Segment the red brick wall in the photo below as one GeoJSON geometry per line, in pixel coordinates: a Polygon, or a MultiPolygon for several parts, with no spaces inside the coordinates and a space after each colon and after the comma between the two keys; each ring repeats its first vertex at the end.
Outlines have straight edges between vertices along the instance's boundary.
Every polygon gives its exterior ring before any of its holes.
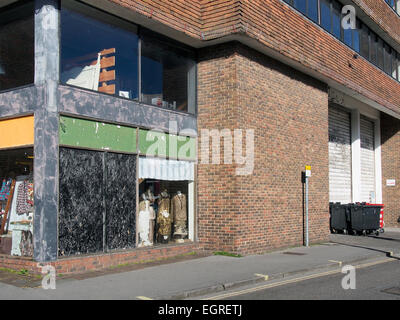
{"type": "Polygon", "coordinates": [[[199,197],[198,208],[200,241],[210,248],[221,249],[247,254],[264,252],[276,248],[303,244],[303,194],[301,174],[306,165],[312,165],[313,171],[310,187],[310,242],[327,241],[329,232],[328,135],[328,98],[326,86],[282,64],[237,43],[232,43],[203,51],[199,69],[199,112],[198,123],[199,129],[255,129],[255,166],[253,174],[248,176],[235,176],[236,165],[225,166],[199,165],[199,197]]]}
{"type": "MultiPolygon", "coordinates": [[[[234,251],[234,243],[237,231],[243,226],[238,226],[237,189],[237,183],[235,177],[235,167],[231,165],[198,165],[198,205],[199,241],[208,248],[226,251],[234,251]]],[[[230,45],[205,49],[200,54],[200,61],[198,65],[198,129],[228,129],[232,130],[238,127],[238,100],[236,64],[236,58],[230,45]]],[[[201,140],[198,145],[201,149],[201,140]]]]}
{"type": "Polygon", "coordinates": [[[385,214],[384,218],[386,226],[396,227],[400,227],[400,225],[397,221],[400,216],[400,151],[400,120],[394,118],[384,114],[382,114],[381,123],[381,145],[382,167],[382,182],[383,202],[385,205],[384,214],[385,214]],[[396,179],[396,187],[386,187],[386,179],[396,179]]]}
{"type": "Polygon", "coordinates": [[[64,258],[54,262],[41,264],[33,261],[29,258],[12,257],[8,255],[0,255],[0,267],[19,271],[22,270],[27,270],[31,273],[36,274],[41,274],[41,266],[50,265],[55,267],[57,274],[64,274],[62,275],[81,273],[103,269],[116,266],[137,263],[142,263],[159,259],[166,259],[193,252],[199,252],[203,250],[197,243],[192,244],[180,245],[156,248],[142,248],[129,251],[95,255],[64,258]]]}

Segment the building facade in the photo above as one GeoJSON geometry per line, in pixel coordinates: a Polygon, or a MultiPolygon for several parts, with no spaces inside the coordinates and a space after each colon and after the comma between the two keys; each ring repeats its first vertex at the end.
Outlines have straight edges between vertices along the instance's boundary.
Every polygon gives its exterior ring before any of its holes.
{"type": "Polygon", "coordinates": [[[305,235],[303,171],[306,165],[311,165],[309,216],[309,236],[312,243],[327,241],[329,234],[329,202],[364,202],[385,204],[385,226],[399,226],[400,159],[396,152],[400,142],[400,19],[397,1],[373,0],[346,0],[190,1],[46,0],[16,1],[2,1],[0,11],[0,175],[4,188],[0,192],[3,213],[1,265],[11,267],[22,264],[35,271],[41,263],[52,263],[63,273],[95,269],[134,261],[160,258],[201,250],[227,251],[243,254],[256,254],[280,248],[303,244],[305,235]],[[250,170],[243,170],[251,157],[250,170]]]}

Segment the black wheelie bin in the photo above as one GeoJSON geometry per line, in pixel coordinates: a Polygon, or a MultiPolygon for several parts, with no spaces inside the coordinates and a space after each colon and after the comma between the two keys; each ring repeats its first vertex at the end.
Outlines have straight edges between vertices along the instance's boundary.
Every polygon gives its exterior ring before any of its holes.
{"type": "Polygon", "coordinates": [[[380,211],[383,206],[375,205],[368,205],[365,203],[357,203],[350,206],[350,227],[354,234],[361,234],[366,235],[375,232],[378,236],[380,228],[380,211]]]}
{"type": "Polygon", "coordinates": [[[348,220],[347,205],[343,205],[340,203],[330,203],[330,228],[332,233],[336,233],[341,232],[345,234],[349,233],[348,232],[348,220]]]}

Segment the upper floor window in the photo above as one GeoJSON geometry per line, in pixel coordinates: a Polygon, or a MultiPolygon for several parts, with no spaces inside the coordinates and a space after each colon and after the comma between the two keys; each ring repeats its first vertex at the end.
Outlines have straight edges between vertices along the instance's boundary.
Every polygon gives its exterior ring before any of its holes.
{"type": "MultiPolygon", "coordinates": [[[[343,14],[341,13],[342,5],[339,1],[335,0],[283,0],[308,17],[337,38],[387,74],[400,81],[400,63],[399,54],[381,38],[374,33],[370,28],[359,19],[356,20],[356,29],[344,29],[341,25],[343,14]],[[318,18],[316,19],[310,16],[309,12],[314,10],[315,7],[319,7],[318,18]]],[[[400,0],[384,0],[394,8],[400,1],[400,0]]]]}
{"type": "Polygon", "coordinates": [[[169,39],[141,29],[136,25],[73,0],[63,0],[61,11],[61,83],[79,87],[171,109],[195,113],[195,62],[193,52],[169,39]]]}
{"type": "Polygon", "coordinates": [[[32,0],[21,5],[11,5],[0,10],[0,91],[15,88],[34,83],[34,5],[32,0]]]}

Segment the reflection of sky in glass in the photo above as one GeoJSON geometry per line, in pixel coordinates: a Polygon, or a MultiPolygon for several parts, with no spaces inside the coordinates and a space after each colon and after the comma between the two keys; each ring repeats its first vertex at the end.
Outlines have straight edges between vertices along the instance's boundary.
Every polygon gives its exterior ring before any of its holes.
{"type": "Polygon", "coordinates": [[[321,10],[321,26],[326,30],[329,32],[331,31],[331,19],[330,6],[329,2],[327,2],[323,0],[321,0],[320,4],[321,10]]]}
{"type": "Polygon", "coordinates": [[[339,39],[340,39],[341,33],[341,26],[340,15],[338,12],[334,12],[332,16],[332,32],[335,37],[339,39]]]}
{"type": "Polygon", "coordinates": [[[163,88],[163,67],[162,63],[154,59],[148,57],[142,56],[142,71],[143,69],[142,76],[142,90],[144,94],[162,94],[163,88]]]}
{"type": "Polygon", "coordinates": [[[62,24],[61,33],[62,40],[61,47],[62,47],[61,54],[61,71],[63,72],[69,69],[68,60],[82,57],[93,54],[95,61],[97,58],[97,53],[105,49],[116,48],[116,64],[115,68],[116,74],[116,93],[118,94],[119,90],[124,91],[130,91],[132,98],[138,98],[138,38],[136,34],[93,19],[87,16],[64,9],[63,8],[61,18],[62,24]]]}
{"type": "Polygon", "coordinates": [[[298,9],[298,10],[304,14],[306,14],[306,0],[294,0],[294,7],[298,9]]]}
{"type": "Polygon", "coordinates": [[[315,22],[318,22],[318,0],[308,0],[308,9],[307,16],[315,22]]]}

